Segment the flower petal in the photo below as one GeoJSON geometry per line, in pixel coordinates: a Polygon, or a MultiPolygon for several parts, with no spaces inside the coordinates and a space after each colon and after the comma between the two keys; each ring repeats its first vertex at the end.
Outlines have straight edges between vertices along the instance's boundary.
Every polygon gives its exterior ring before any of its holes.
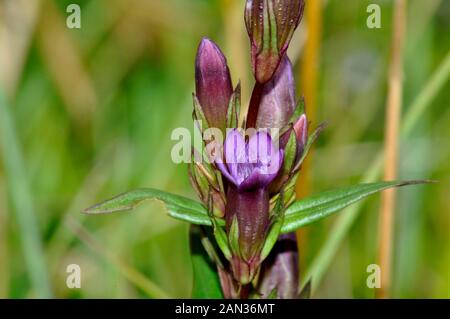
{"type": "Polygon", "coordinates": [[[227,167],[224,163],[218,162],[216,162],[217,167],[218,167],[221,172],[229,181],[237,186],[239,185],[232,175],[228,172],[228,168],[227,167]]]}
{"type": "Polygon", "coordinates": [[[239,190],[247,190],[252,189],[263,188],[269,185],[276,177],[281,167],[283,160],[284,154],[283,150],[279,150],[275,155],[271,157],[271,161],[266,165],[261,165],[260,167],[256,167],[248,177],[238,186],[239,190]]]}
{"type": "Polygon", "coordinates": [[[254,164],[258,167],[262,165],[267,165],[270,163],[272,156],[276,155],[277,150],[273,141],[271,137],[267,132],[263,131],[259,131],[251,137],[248,144],[247,155],[250,163],[254,164]]]}
{"type": "Polygon", "coordinates": [[[238,129],[234,129],[229,132],[225,141],[224,147],[225,159],[229,172],[236,182],[240,183],[244,179],[242,175],[245,175],[243,168],[245,168],[247,163],[246,152],[246,144],[244,139],[242,135],[238,129]]]}

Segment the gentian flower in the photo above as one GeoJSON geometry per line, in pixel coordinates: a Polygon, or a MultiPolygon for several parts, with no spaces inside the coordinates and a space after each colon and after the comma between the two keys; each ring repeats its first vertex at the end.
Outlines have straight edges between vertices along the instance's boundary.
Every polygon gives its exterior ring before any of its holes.
{"type": "Polygon", "coordinates": [[[217,165],[222,173],[237,189],[242,191],[267,187],[276,176],[283,161],[283,151],[276,148],[269,133],[257,132],[251,136],[248,143],[245,142],[244,138],[238,129],[233,129],[228,134],[224,144],[224,153],[225,163],[218,161],[217,165]]]}
{"type": "Polygon", "coordinates": [[[266,238],[269,224],[269,198],[268,185],[275,179],[283,162],[283,150],[279,150],[274,144],[270,135],[263,132],[257,132],[249,138],[248,144],[236,128],[229,132],[225,141],[222,160],[218,159],[216,164],[229,183],[227,193],[227,200],[225,212],[226,228],[232,250],[231,268],[236,280],[243,284],[249,283],[254,277],[260,265],[260,252],[266,238]]]}

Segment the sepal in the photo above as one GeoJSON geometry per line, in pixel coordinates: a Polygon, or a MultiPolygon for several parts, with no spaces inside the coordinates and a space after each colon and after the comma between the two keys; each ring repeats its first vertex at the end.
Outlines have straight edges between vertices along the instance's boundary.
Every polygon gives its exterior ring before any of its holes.
{"type": "Polygon", "coordinates": [[[240,110],[241,106],[241,86],[240,82],[239,82],[232,95],[230,99],[230,103],[228,108],[227,117],[227,128],[238,128],[240,110]]]}

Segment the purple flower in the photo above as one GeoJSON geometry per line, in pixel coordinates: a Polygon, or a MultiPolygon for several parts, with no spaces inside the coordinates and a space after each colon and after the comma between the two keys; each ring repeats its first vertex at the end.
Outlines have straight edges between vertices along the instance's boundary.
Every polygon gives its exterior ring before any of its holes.
{"type": "Polygon", "coordinates": [[[260,264],[260,253],[267,234],[269,223],[269,212],[270,208],[268,186],[276,177],[283,162],[284,152],[276,147],[269,133],[259,131],[252,135],[247,142],[237,128],[229,132],[225,141],[222,156],[216,159],[216,164],[223,175],[229,182],[227,189],[227,193],[225,213],[226,228],[233,254],[231,263],[231,267],[234,278],[243,285],[249,283],[255,276],[260,264]]]}
{"type": "Polygon", "coordinates": [[[244,190],[264,188],[275,178],[283,162],[283,151],[276,148],[269,134],[262,132],[258,132],[251,136],[247,144],[243,136],[237,129],[233,129],[228,134],[224,144],[224,154],[225,163],[219,159],[216,164],[224,176],[240,190],[244,190]]]}
{"type": "Polygon", "coordinates": [[[211,40],[204,38],[201,42],[198,49],[195,66],[196,94],[201,107],[209,126],[224,130],[226,126],[226,117],[229,104],[233,91],[230,74],[225,57],[217,45],[211,40]]]}

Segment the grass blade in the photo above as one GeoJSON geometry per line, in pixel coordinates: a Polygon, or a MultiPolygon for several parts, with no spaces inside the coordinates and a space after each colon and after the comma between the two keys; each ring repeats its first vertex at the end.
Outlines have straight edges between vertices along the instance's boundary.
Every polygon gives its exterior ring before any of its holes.
{"type": "Polygon", "coordinates": [[[28,272],[35,295],[40,298],[51,298],[52,294],[45,263],[40,233],[39,232],[35,209],[33,203],[32,196],[28,179],[26,175],[23,159],[18,139],[14,122],[1,87],[0,88],[0,136],[3,160],[5,167],[10,199],[15,213],[20,230],[22,247],[28,272]]]}
{"type": "Polygon", "coordinates": [[[190,244],[193,269],[193,278],[194,280],[192,294],[192,298],[203,299],[218,299],[223,298],[221,287],[217,271],[217,267],[213,264],[203,245],[202,241],[207,240],[206,235],[201,233],[201,229],[196,226],[192,225],[190,231],[190,244]]]}
{"type": "Polygon", "coordinates": [[[94,238],[91,235],[81,224],[72,217],[69,217],[66,225],[70,231],[72,231],[87,247],[110,263],[129,281],[144,292],[151,298],[160,299],[168,299],[172,297],[159,286],[144,275],[126,262],[117,257],[116,255],[109,251],[94,238]]]}

